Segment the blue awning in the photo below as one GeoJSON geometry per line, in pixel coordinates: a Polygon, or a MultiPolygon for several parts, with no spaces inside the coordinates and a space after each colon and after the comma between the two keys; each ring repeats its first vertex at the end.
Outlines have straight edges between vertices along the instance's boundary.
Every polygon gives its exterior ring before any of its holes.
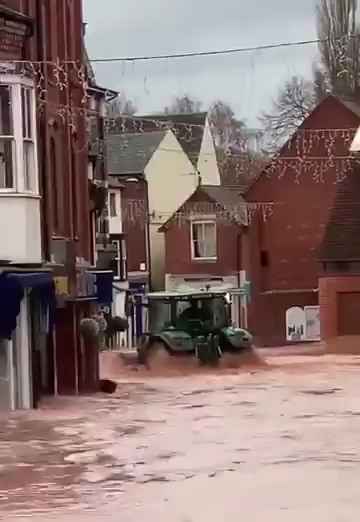
{"type": "Polygon", "coordinates": [[[32,289],[46,287],[53,284],[53,274],[50,272],[8,272],[3,274],[9,279],[12,280],[17,281],[20,286],[24,289],[32,289]]]}
{"type": "Polygon", "coordinates": [[[55,297],[55,288],[53,280],[53,276],[51,272],[5,272],[0,275],[0,337],[6,338],[10,339],[17,325],[17,318],[20,312],[21,302],[25,294],[25,290],[31,289],[42,306],[49,308],[50,325],[53,325],[56,304],[55,297]]]}

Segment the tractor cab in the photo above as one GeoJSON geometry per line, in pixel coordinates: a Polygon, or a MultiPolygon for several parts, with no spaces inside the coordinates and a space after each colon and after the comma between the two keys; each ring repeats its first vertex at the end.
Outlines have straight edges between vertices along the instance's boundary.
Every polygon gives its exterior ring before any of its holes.
{"type": "Polygon", "coordinates": [[[139,359],[144,359],[146,354],[159,345],[172,355],[194,355],[203,363],[214,363],[220,359],[223,351],[240,351],[246,349],[251,349],[252,341],[252,336],[245,330],[233,328],[231,321],[230,302],[226,291],[201,291],[197,292],[161,292],[148,294],[148,303],[150,311],[150,331],[145,337],[139,349],[139,359]]]}

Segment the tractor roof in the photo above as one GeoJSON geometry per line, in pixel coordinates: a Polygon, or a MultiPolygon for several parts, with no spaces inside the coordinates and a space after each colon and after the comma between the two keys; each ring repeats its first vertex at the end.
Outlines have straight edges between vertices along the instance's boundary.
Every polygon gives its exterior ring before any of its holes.
{"type": "Polygon", "coordinates": [[[205,291],[207,290],[176,292],[155,292],[147,294],[148,299],[151,300],[166,301],[170,300],[187,301],[194,299],[211,299],[221,297],[233,292],[230,290],[217,290],[205,291]]]}

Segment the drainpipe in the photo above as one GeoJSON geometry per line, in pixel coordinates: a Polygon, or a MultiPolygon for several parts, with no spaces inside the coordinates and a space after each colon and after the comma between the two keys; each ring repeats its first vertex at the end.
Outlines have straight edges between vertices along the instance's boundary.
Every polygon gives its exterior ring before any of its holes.
{"type": "Polygon", "coordinates": [[[151,258],[151,246],[150,229],[149,196],[149,189],[148,182],[144,176],[144,181],[146,192],[146,213],[145,230],[146,252],[146,260],[149,276],[149,289],[152,290],[152,281],[151,258]]]}
{"type": "MultiPolygon", "coordinates": [[[[238,232],[237,237],[237,256],[236,267],[237,273],[238,287],[240,290],[241,284],[241,278],[240,274],[241,266],[241,232],[238,232]]],[[[240,328],[242,326],[241,305],[241,296],[238,296],[238,318],[240,328]]]]}
{"type": "MultiPolygon", "coordinates": [[[[67,146],[66,163],[68,174],[68,198],[69,202],[70,234],[71,240],[75,243],[75,225],[74,220],[78,218],[74,214],[74,200],[73,189],[74,185],[73,181],[76,174],[73,172],[72,151],[72,130],[70,126],[69,116],[67,114],[65,121],[65,133],[67,146]]],[[[64,32],[64,43],[65,59],[70,61],[71,57],[69,55],[69,43],[65,30],[64,32]]],[[[72,108],[72,102],[70,94],[71,84],[65,90],[65,103],[67,107],[72,108]]],[[[62,2],[63,19],[66,20],[67,18],[66,3],[62,2]]],[[[69,65],[65,65],[67,74],[69,72],[69,65]]]]}
{"type": "MultiPolygon", "coordinates": [[[[49,216],[52,214],[49,212],[51,200],[48,182],[46,177],[47,167],[47,155],[48,131],[47,127],[48,115],[48,108],[46,103],[43,109],[43,118],[37,118],[38,124],[38,133],[39,141],[37,153],[39,154],[39,170],[38,174],[41,181],[42,205],[41,203],[42,220],[42,240],[43,252],[45,260],[50,260],[50,253],[51,231],[49,224],[49,216]]],[[[38,60],[43,61],[45,60],[43,45],[41,30],[42,23],[39,23],[40,19],[42,22],[42,5],[41,0],[37,0],[36,5],[36,18],[38,21],[36,31],[36,41],[38,60]]],[[[46,81],[47,83],[47,69],[44,67],[44,72],[46,81]]]]}

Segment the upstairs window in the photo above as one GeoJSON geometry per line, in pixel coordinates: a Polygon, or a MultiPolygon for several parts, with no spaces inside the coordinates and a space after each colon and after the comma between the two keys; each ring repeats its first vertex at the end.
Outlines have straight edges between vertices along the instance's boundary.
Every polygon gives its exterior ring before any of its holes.
{"type": "Polygon", "coordinates": [[[32,89],[27,87],[21,87],[22,109],[23,142],[23,165],[24,187],[25,191],[34,191],[34,171],[35,161],[34,138],[33,111],[32,89]]]}
{"type": "Polygon", "coordinates": [[[216,221],[193,221],[191,224],[191,243],[192,259],[197,260],[216,260],[217,256],[217,240],[216,221]]]}
{"type": "Polygon", "coordinates": [[[13,122],[12,95],[11,88],[6,85],[0,85],[0,189],[15,189],[14,162],[14,137],[13,122]]]}
{"type": "Polygon", "coordinates": [[[109,192],[108,201],[108,210],[110,218],[121,218],[122,214],[121,203],[121,194],[119,190],[117,191],[111,191],[109,192]]]}
{"type": "Polygon", "coordinates": [[[110,217],[117,217],[117,208],[116,193],[112,192],[110,192],[109,197],[110,217]]]}
{"type": "Polygon", "coordinates": [[[36,126],[34,89],[31,80],[13,75],[0,75],[0,191],[38,194],[38,181],[36,147],[36,126]]]}

